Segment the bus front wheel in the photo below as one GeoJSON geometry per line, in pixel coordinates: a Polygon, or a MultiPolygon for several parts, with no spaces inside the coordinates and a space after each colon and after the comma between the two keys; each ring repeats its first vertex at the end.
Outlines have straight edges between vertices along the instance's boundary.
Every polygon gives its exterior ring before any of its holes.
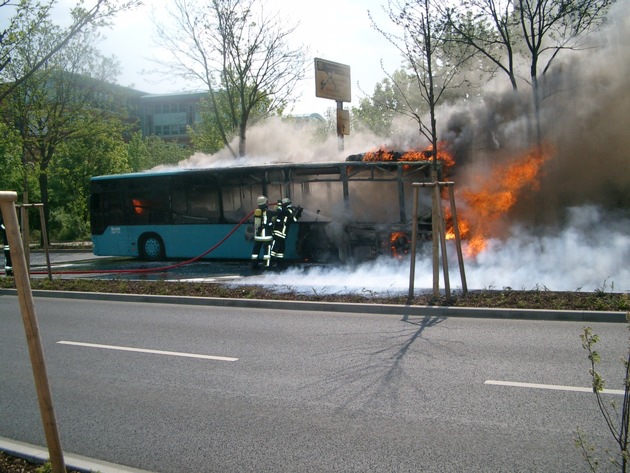
{"type": "Polygon", "coordinates": [[[157,261],[165,259],[165,250],[163,240],[156,234],[144,234],[139,241],[139,252],[141,259],[149,261],[157,261]]]}

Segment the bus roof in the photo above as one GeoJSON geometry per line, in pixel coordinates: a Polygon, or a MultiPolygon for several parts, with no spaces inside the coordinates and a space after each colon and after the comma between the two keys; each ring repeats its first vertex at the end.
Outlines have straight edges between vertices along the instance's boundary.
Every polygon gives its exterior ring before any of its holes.
{"type": "Polygon", "coordinates": [[[254,165],[239,165],[220,167],[196,168],[169,168],[161,170],[153,170],[131,173],[108,175],[95,176],[90,179],[94,180],[98,180],[144,178],[162,176],[169,176],[201,173],[220,174],[229,174],[233,172],[256,172],[267,171],[276,169],[289,170],[299,170],[305,173],[311,172],[313,173],[339,170],[344,167],[360,168],[397,167],[403,166],[407,169],[411,168],[418,169],[427,168],[433,164],[429,161],[342,161],[340,162],[304,163],[289,163],[291,162],[254,165]]]}

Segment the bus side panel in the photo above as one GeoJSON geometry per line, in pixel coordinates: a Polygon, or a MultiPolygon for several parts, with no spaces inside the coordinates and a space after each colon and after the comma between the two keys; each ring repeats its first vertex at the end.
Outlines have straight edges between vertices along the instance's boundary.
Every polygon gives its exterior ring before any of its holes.
{"type": "MultiPolygon", "coordinates": [[[[214,248],[211,252],[203,257],[209,259],[249,259],[251,255],[251,249],[253,242],[246,240],[246,225],[242,225],[226,239],[225,238],[234,228],[234,224],[219,224],[197,225],[152,226],[151,230],[159,234],[164,241],[166,248],[166,257],[171,258],[191,258],[199,256],[214,248]]],[[[138,227],[138,238],[142,233],[142,227],[138,227]]]]}
{"type": "MultiPolygon", "coordinates": [[[[247,233],[248,224],[241,225],[234,233],[225,238],[234,228],[234,224],[214,224],[208,225],[165,226],[162,237],[165,241],[167,258],[190,258],[199,256],[214,247],[214,249],[203,257],[209,259],[226,259],[247,260],[251,259],[253,245],[253,241],[247,233]]],[[[298,230],[296,227],[293,232],[289,231],[287,238],[285,259],[298,259],[296,248],[298,230]]],[[[156,231],[160,233],[159,229],[152,227],[156,231]]]]}
{"type": "MultiPolygon", "coordinates": [[[[203,257],[209,259],[226,259],[247,260],[251,259],[253,240],[247,234],[247,228],[250,224],[245,223],[239,227],[228,237],[229,233],[234,229],[235,224],[180,225],[122,226],[108,227],[102,235],[92,235],[94,254],[100,256],[127,256],[138,257],[138,243],[142,235],[148,233],[157,234],[164,242],[166,258],[190,258],[197,257],[216,247],[203,257]]],[[[297,243],[298,227],[288,233],[285,259],[299,259],[296,249],[297,243]]]]}
{"type": "Polygon", "coordinates": [[[108,226],[103,233],[98,235],[92,233],[93,254],[97,256],[138,256],[137,248],[135,248],[135,253],[131,251],[131,247],[128,232],[131,227],[125,226],[108,226]]]}

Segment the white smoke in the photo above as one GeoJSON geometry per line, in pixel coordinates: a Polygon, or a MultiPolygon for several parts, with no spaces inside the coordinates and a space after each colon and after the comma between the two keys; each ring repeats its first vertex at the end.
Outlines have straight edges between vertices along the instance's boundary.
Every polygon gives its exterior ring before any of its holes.
{"type": "Polygon", "coordinates": [[[518,226],[512,227],[510,236],[505,240],[490,240],[487,249],[478,255],[475,261],[467,263],[466,271],[470,287],[479,289],[483,288],[544,289],[563,291],[584,291],[605,290],[618,292],[630,291],[630,269],[626,264],[630,256],[629,219],[614,220],[599,208],[591,205],[568,209],[568,222],[558,231],[542,235],[534,234],[518,226]]]}
{"type": "MultiPolygon", "coordinates": [[[[563,291],[589,291],[604,289],[617,292],[630,291],[630,172],[630,134],[628,128],[630,115],[630,1],[613,5],[610,25],[590,39],[594,49],[569,55],[546,74],[544,84],[546,95],[541,113],[546,137],[557,151],[544,167],[539,189],[522,197],[520,203],[506,216],[504,234],[488,240],[486,250],[464,263],[468,289],[545,289],[563,291]]],[[[469,176],[486,175],[492,164],[531,143],[531,89],[524,85],[518,92],[487,92],[481,103],[448,105],[440,110],[441,137],[451,143],[457,164],[456,187],[466,187],[469,176]]],[[[419,149],[424,145],[416,127],[400,128],[401,132],[387,143],[376,137],[354,134],[346,137],[344,152],[339,152],[336,136],[322,143],[312,139],[312,130],[295,128],[277,120],[251,130],[248,135],[248,163],[342,161],[348,155],[368,151],[382,146],[419,149]]],[[[238,284],[258,284],[307,293],[356,293],[384,295],[406,293],[409,283],[409,261],[383,259],[348,267],[295,267],[280,273],[267,273],[242,279],[238,284]]],[[[414,285],[419,290],[430,290],[433,281],[431,258],[421,254],[417,260],[414,285]]],[[[196,167],[238,162],[225,152],[211,157],[198,155],[179,165],[196,167]]],[[[449,249],[450,285],[454,291],[462,286],[453,246],[449,249]]]]}
{"type": "MultiPolygon", "coordinates": [[[[630,219],[613,219],[596,206],[570,208],[567,225],[559,231],[542,236],[534,234],[518,226],[512,227],[510,236],[505,240],[494,239],[488,240],[488,247],[475,258],[464,258],[464,272],[468,290],[494,289],[533,290],[630,292],[630,238],[628,231],[630,219]]],[[[382,296],[407,294],[410,280],[410,263],[408,259],[399,260],[383,257],[378,260],[351,267],[294,267],[279,273],[270,272],[240,280],[237,285],[262,285],[282,292],[292,291],[304,294],[356,294],[368,296],[382,296]]],[[[433,280],[432,260],[429,254],[431,248],[425,248],[424,254],[419,255],[416,262],[414,284],[416,293],[431,291],[433,280]]],[[[462,291],[462,280],[453,241],[448,243],[447,250],[449,257],[449,278],[451,291],[462,291]]],[[[444,279],[440,260],[440,288],[444,290],[444,279]]]]}
{"type": "MultiPolygon", "coordinates": [[[[327,135],[323,139],[317,129],[318,125],[311,123],[296,123],[291,120],[285,120],[279,117],[271,117],[263,122],[247,129],[246,147],[247,155],[243,157],[234,158],[232,151],[238,152],[238,138],[234,139],[230,144],[231,151],[227,147],[212,155],[198,152],[189,158],[178,163],[176,168],[217,168],[284,163],[313,163],[336,162],[344,161],[348,155],[365,152],[383,145],[383,140],[369,133],[354,133],[344,137],[341,146],[336,135],[327,135]]],[[[153,171],[172,169],[174,166],[157,166],[153,171]]]]}

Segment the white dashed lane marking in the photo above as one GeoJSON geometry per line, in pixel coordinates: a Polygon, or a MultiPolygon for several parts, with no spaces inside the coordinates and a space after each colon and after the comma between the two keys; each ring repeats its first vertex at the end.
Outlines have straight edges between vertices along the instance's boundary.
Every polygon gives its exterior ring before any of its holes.
{"type": "MultiPolygon", "coordinates": [[[[487,380],[483,383],[487,385],[492,385],[524,388],[541,389],[563,391],[583,392],[588,393],[593,393],[592,387],[581,387],[558,385],[553,385],[519,382],[501,381],[493,380],[487,380]]],[[[609,389],[605,389],[601,392],[605,394],[621,395],[625,394],[624,390],[609,389]]]]}
{"type": "Polygon", "coordinates": [[[132,352],[155,354],[169,356],[185,357],[218,361],[237,361],[239,358],[220,356],[177,352],[158,350],[140,348],[117,346],[68,341],[59,341],[58,344],[84,347],[132,352]]]}

